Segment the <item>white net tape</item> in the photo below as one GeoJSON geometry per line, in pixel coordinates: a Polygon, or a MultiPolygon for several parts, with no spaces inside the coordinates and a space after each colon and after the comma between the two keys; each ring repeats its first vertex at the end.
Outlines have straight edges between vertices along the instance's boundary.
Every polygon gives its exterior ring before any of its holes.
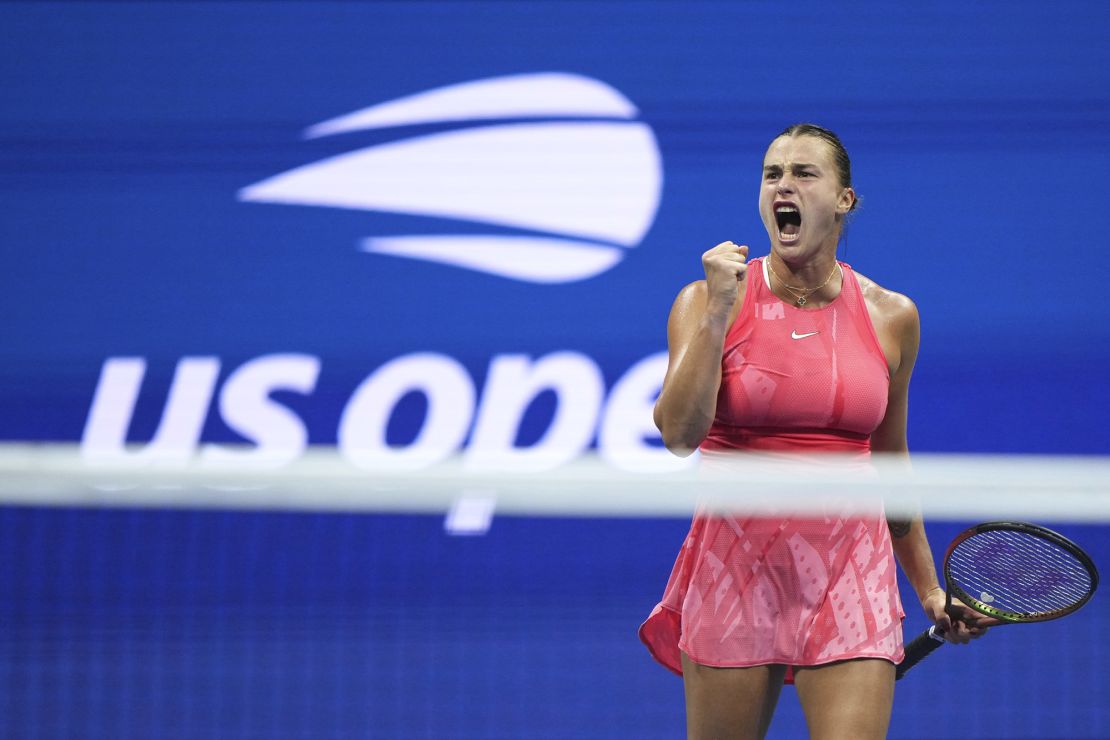
{"type": "Polygon", "coordinates": [[[928,518],[963,520],[1017,518],[1041,521],[1110,522],[1110,457],[914,455],[911,468],[901,459],[875,458],[863,472],[858,465],[823,457],[821,461],[735,457],[723,465],[690,465],[668,472],[631,472],[589,455],[547,469],[515,470],[453,459],[400,473],[359,468],[330,448],[313,448],[295,460],[273,469],[258,465],[209,467],[200,462],[164,464],[131,460],[89,461],[75,445],[0,445],[0,505],[205,508],[414,513],[441,513],[479,508],[488,515],[564,516],[688,517],[698,504],[741,512],[818,513],[873,508],[880,498],[892,517],[920,510],[928,518]]]}

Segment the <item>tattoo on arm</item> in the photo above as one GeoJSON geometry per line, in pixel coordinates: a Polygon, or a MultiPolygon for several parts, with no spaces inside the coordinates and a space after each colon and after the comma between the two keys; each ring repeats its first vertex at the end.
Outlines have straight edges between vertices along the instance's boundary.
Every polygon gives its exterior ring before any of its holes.
{"type": "Polygon", "coordinates": [[[902,538],[909,534],[910,530],[911,530],[912,520],[892,520],[888,519],[888,526],[892,536],[895,538],[902,538]]]}

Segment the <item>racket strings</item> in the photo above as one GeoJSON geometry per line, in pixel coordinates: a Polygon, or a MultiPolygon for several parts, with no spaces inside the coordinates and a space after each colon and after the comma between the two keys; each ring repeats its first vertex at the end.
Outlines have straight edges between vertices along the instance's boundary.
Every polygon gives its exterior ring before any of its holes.
{"type": "Polygon", "coordinates": [[[969,596],[985,606],[1010,613],[1017,617],[1027,617],[1069,609],[1084,599],[1092,588],[1092,576],[1082,562],[1066,549],[1050,541],[1028,533],[1004,530],[992,530],[975,535],[956,546],[946,561],[947,576],[969,596]]]}
{"type": "Polygon", "coordinates": [[[1087,592],[1082,589],[1058,589],[1046,590],[1043,582],[1036,583],[1037,592],[1031,595],[1022,589],[1020,584],[1016,587],[998,579],[980,576],[976,577],[954,578],[960,586],[971,598],[991,608],[1008,612],[1018,616],[1031,616],[1064,610],[1075,604],[1087,592]]]}
{"type": "Polygon", "coordinates": [[[1069,553],[1053,544],[1030,535],[1011,536],[1016,533],[1000,533],[1008,536],[1004,538],[997,538],[983,546],[976,543],[970,562],[976,563],[985,581],[1007,588],[1023,598],[1036,602],[1058,596],[1068,603],[1073,596],[1082,596],[1090,588],[1090,577],[1083,565],[1069,553]]]}

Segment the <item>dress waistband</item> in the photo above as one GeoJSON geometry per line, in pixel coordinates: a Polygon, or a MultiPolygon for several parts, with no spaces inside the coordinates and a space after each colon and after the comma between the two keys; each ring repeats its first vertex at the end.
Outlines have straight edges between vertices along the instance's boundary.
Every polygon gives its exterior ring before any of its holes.
{"type": "Polygon", "coordinates": [[[843,430],[792,428],[786,429],[759,427],[743,427],[716,425],[699,447],[703,452],[724,451],[734,451],[807,453],[829,453],[866,458],[870,456],[870,435],[843,430]]]}

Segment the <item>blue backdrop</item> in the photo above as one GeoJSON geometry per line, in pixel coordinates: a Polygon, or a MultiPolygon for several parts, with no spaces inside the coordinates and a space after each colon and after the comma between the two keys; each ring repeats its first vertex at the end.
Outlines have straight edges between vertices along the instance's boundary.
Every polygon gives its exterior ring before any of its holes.
{"type": "MultiPolygon", "coordinates": [[[[700,275],[700,253],[727,238],[767,251],[756,205],[762,151],[786,124],[811,120],[838,131],[849,150],[862,206],[839,253],[859,271],[915,299],[923,317],[922,349],[911,392],[910,444],[917,451],[1110,454],[1107,309],[1110,145],[1110,5],[1088,2],[883,3],[655,2],[0,4],[0,245],[0,439],[81,442],[88,452],[132,460],[266,452],[290,460],[310,445],[337,445],[355,464],[406,463],[404,449],[440,454],[548,446],[659,455],[657,439],[642,427],[674,294],[700,275]]],[[[681,683],[651,663],[633,633],[659,594],[685,528],[685,522],[498,519],[484,538],[445,537],[440,518],[36,509],[0,509],[0,703],[8,737],[674,737],[682,732],[681,683]]],[[[1110,687],[1096,675],[1103,651],[1094,633],[1110,616],[1097,600],[1067,623],[1004,632],[963,655],[953,649],[900,689],[892,736],[926,737],[937,727],[937,704],[948,704],[962,731],[1012,737],[1110,736],[1110,687]],[[959,664],[1001,671],[1002,685],[951,688],[959,664]],[[1016,649],[1032,638],[1048,654],[1027,666],[1016,649]]],[[[786,701],[776,726],[785,737],[802,730],[799,712],[786,701]]],[[[1104,528],[1072,530],[1105,561],[1104,528]]],[[[931,529],[935,547],[953,535],[956,524],[931,529]]],[[[910,603],[908,631],[922,626],[910,603]]]]}

